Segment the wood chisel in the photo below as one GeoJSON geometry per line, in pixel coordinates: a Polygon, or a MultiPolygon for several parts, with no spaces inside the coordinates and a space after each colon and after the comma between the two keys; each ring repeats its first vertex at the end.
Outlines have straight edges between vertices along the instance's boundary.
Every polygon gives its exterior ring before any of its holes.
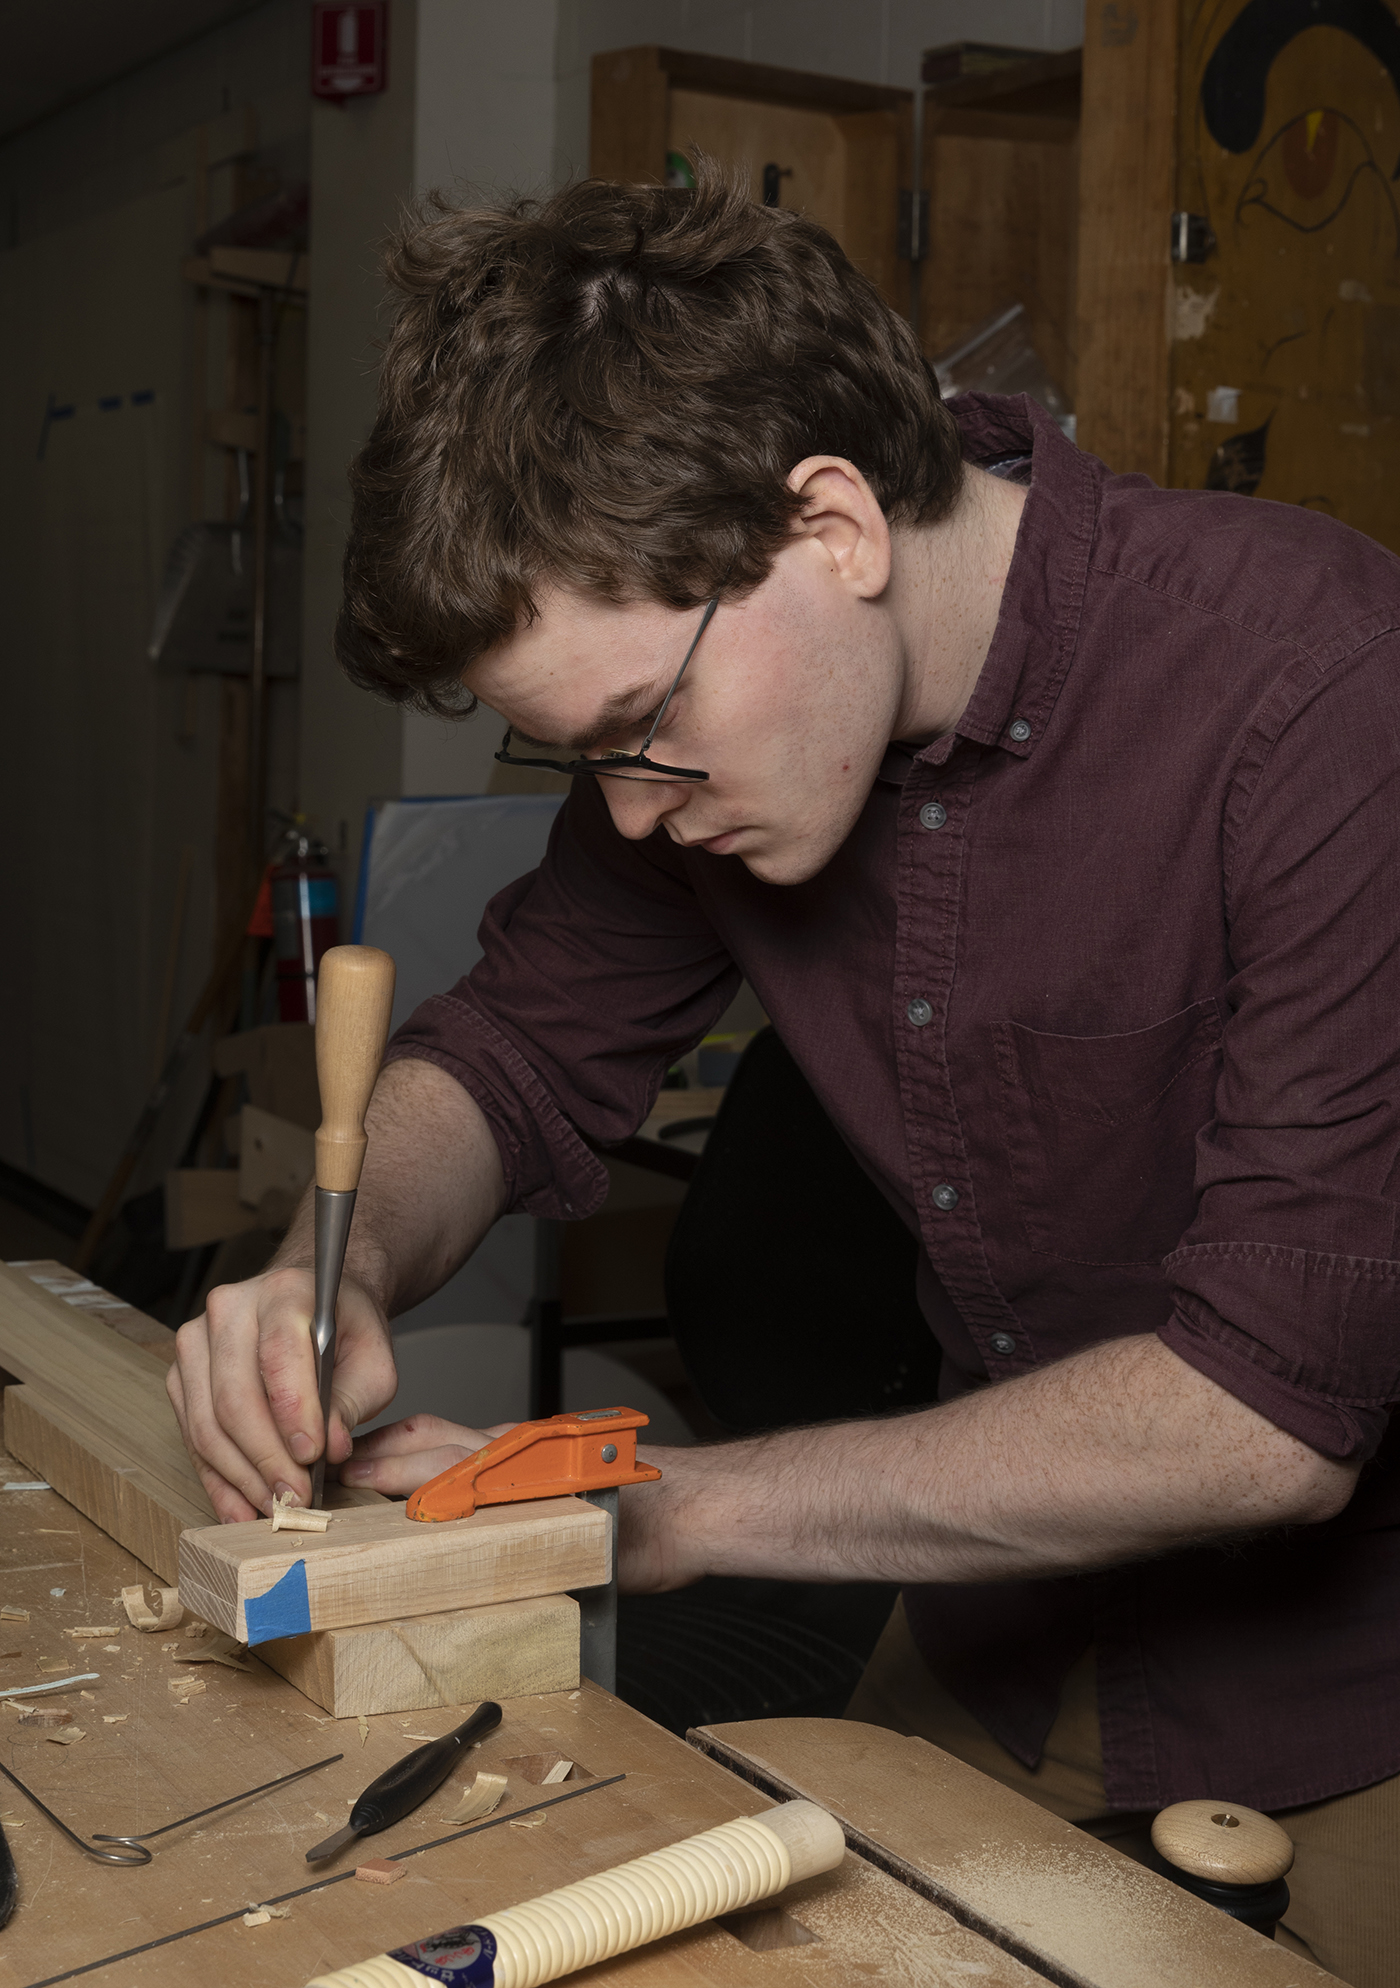
{"type": "Polygon", "coordinates": [[[394,993],[395,967],[391,956],[370,946],[341,946],[328,950],[321,962],[317,981],[316,1056],[322,1119],[315,1137],[315,1309],[312,1329],[323,1423],[323,1450],[312,1471],[312,1506],[319,1507],[323,1501],[336,1339],[336,1302],[353,1211],[367,1145],[364,1118],[386,1045],[394,993]]]}
{"type": "Polygon", "coordinates": [[[353,1806],[347,1825],[306,1853],[307,1863],[323,1862],[357,1837],[379,1832],[411,1813],[439,1787],[471,1746],[499,1725],[503,1715],[499,1704],[487,1700],[458,1727],[441,1738],[421,1746],[388,1769],[366,1788],[353,1806]]]}

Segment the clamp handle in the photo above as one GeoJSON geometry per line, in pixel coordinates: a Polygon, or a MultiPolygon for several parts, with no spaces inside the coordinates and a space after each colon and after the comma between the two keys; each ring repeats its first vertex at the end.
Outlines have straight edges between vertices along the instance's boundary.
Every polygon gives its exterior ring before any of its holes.
{"type": "Polygon", "coordinates": [[[472,1515],[478,1506],[547,1498],[658,1480],[662,1472],[636,1460],[636,1432],[650,1421],[645,1413],[621,1407],[572,1413],[520,1423],[416,1489],[406,1503],[408,1519],[439,1523],[472,1515]]]}

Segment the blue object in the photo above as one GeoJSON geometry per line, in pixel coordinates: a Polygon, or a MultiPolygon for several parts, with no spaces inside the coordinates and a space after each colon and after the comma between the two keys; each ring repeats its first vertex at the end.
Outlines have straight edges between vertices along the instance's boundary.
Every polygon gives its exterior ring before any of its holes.
{"type": "Polygon", "coordinates": [[[305,1560],[298,1560],[265,1595],[247,1600],[245,1607],[248,1647],[283,1637],[308,1633],[311,1627],[306,1567],[305,1560]]]}

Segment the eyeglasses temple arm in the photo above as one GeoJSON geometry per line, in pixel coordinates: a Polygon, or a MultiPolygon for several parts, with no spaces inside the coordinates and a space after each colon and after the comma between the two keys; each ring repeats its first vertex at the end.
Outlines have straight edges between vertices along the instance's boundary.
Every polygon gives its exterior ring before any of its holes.
{"type": "Polygon", "coordinates": [[[669,705],[677,691],[690,661],[719,604],[719,596],[715,595],[708,603],[700,624],[683,660],[681,667],[671,687],[658,710],[652,725],[640,747],[638,757],[645,756],[653,742],[656,733],[669,705]]]}

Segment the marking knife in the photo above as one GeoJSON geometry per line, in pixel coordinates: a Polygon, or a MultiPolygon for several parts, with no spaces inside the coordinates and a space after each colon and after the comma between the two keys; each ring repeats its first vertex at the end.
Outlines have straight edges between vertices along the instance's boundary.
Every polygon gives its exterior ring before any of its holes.
{"type": "Polygon", "coordinates": [[[315,1309],[312,1330],[324,1432],[322,1454],[313,1467],[311,1505],[322,1506],[336,1340],[336,1303],[350,1226],[367,1143],[363,1120],[386,1047],[395,983],[395,965],[389,954],[372,947],[347,945],[328,949],[320,964],[316,993],[316,1056],[322,1119],[315,1137],[315,1309]]]}

